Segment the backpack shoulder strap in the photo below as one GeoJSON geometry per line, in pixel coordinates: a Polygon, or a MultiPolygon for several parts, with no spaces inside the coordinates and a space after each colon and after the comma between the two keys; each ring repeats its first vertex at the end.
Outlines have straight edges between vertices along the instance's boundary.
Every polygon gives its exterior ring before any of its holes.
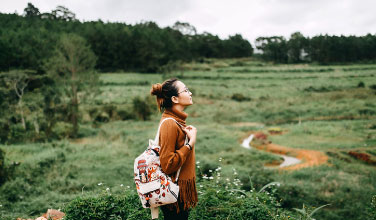
{"type": "Polygon", "coordinates": [[[164,123],[162,122],[166,122],[165,121],[170,119],[175,121],[178,125],[182,127],[183,126],[179,123],[173,118],[169,118],[171,117],[167,118],[166,118],[161,121],[158,128],[157,133],[155,137],[154,142],[155,143],[158,145],[159,145],[159,137],[161,125],[164,123]]]}
{"type": "MultiPolygon", "coordinates": [[[[155,142],[158,146],[159,144],[159,137],[161,125],[167,120],[171,119],[175,121],[180,127],[184,127],[173,118],[169,118],[171,117],[163,119],[161,122],[160,122],[156,136],[154,140],[154,144],[155,142]]],[[[177,172],[175,180],[176,183],[178,180],[181,169],[181,166],[177,172]]],[[[185,144],[188,143],[188,138],[186,134],[185,144]]]]}

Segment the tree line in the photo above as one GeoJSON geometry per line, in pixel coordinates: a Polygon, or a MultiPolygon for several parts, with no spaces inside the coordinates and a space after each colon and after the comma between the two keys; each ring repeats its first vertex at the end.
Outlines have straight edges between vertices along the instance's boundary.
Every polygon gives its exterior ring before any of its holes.
{"type": "Polygon", "coordinates": [[[304,62],[308,63],[313,62],[322,64],[337,63],[360,62],[372,62],[376,60],[376,35],[368,34],[364,36],[338,36],[322,35],[311,37],[305,37],[299,32],[294,32],[287,40],[283,36],[261,37],[257,38],[255,44],[256,48],[261,51],[261,57],[265,60],[280,63],[300,63],[304,62]]]}
{"type": "Polygon", "coordinates": [[[160,28],[155,22],[145,22],[132,25],[123,23],[95,21],[82,22],[76,19],[76,15],[67,8],[60,6],[48,13],[42,13],[33,4],[29,2],[22,15],[14,14],[0,14],[0,70],[5,71],[12,69],[31,69],[39,71],[43,70],[43,62],[51,56],[54,47],[62,34],[67,33],[74,33],[82,37],[86,40],[98,59],[95,68],[101,71],[112,71],[116,70],[150,72],[157,72],[160,67],[174,61],[189,61],[200,58],[220,58],[247,57],[252,55],[253,51],[252,45],[238,33],[223,40],[218,37],[206,32],[198,35],[196,28],[187,23],[177,22],[171,27],[160,28]]]}

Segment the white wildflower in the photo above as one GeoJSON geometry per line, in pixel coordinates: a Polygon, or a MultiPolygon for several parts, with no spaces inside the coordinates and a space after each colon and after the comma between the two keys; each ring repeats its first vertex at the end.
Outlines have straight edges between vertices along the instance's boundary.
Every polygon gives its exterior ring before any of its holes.
{"type": "Polygon", "coordinates": [[[101,183],[98,183],[98,186],[100,186],[104,183],[99,182],[101,183]]]}

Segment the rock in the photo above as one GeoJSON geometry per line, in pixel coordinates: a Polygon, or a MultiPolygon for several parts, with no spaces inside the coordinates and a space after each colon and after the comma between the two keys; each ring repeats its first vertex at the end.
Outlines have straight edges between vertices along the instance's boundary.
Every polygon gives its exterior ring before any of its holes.
{"type": "MultiPolygon", "coordinates": [[[[46,213],[42,216],[47,219],[58,220],[62,219],[65,215],[66,214],[58,210],[52,209],[48,209],[47,213],[46,213]]],[[[43,220],[45,219],[40,219],[43,220]]]]}
{"type": "Polygon", "coordinates": [[[47,220],[47,218],[43,217],[38,217],[38,218],[34,220],[47,220]]]}

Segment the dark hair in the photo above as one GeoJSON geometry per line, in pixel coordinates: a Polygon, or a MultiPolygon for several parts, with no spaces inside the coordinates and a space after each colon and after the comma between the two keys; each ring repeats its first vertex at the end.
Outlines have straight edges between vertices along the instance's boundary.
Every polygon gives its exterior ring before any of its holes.
{"type": "Polygon", "coordinates": [[[175,78],[174,78],[164,81],[161,85],[160,83],[154,84],[153,84],[150,92],[151,94],[156,96],[157,103],[159,111],[163,112],[162,111],[162,110],[167,108],[171,108],[173,103],[171,98],[174,96],[178,96],[178,89],[175,84],[179,80],[175,78]]]}

